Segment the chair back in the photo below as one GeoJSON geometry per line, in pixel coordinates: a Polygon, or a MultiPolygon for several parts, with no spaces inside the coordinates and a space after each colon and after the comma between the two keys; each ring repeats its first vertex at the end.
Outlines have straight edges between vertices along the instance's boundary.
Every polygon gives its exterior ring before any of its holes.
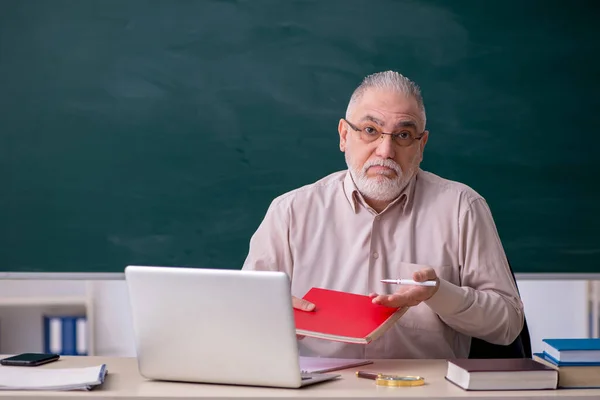
{"type": "MultiPolygon", "coordinates": [[[[501,345],[493,344],[478,338],[472,338],[469,358],[473,359],[492,358],[532,358],[531,340],[526,320],[524,316],[524,324],[522,330],[517,338],[510,345],[501,345]]],[[[515,276],[509,261],[509,266],[513,279],[516,282],[515,276]]]]}

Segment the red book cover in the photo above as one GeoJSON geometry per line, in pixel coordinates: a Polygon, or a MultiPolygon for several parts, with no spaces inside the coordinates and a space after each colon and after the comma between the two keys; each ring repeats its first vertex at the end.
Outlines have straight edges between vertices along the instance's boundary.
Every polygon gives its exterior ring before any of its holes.
{"type": "Polygon", "coordinates": [[[319,288],[311,288],[303,298],[315,305],[315,309],[311,311],[305,311],[294,309],[294,315],[297,334],[312,337],[352,343],[368,343],[377,338],[405,313],[408,308],[393,308],[371,303],[372,299],[368,296],[319,288]]]}

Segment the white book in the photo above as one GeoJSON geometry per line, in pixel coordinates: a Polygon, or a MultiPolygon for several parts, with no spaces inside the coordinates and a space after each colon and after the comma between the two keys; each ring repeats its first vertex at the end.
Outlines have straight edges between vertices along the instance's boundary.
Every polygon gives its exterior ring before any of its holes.
{"type": "Polygon", "coordinates": [[[55,369],[11,366],[0,366],[0,390],[90,390],[96,386],[101,385],[104,381],[107,371],[105,363],[97,366],[81,368],[55,369]]]}
{"type": "Polygon", "coordinates": [[[300,356],[299,359],[300,368],[302,373],[322,373],[344,369],[373,363],[373,361],[364,359],[351,359],[337,358],[315,357],[310,357],[300,356]]]}

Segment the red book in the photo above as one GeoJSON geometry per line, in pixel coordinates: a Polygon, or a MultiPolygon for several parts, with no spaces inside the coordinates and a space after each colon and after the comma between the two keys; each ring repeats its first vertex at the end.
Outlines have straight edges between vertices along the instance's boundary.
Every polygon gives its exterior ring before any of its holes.
{"type": "Polygon", "coordinates": [[[390,327],[406,312],[407,308],[394,308],[372,303],[372,299],[368,296],[319,288],[311,288],[303,298],[316,306],[313,311],[305,311],[294,309],[294,315],[297,334],[312,337],[350,343],[369,343],[380,336],[390,327]]]}

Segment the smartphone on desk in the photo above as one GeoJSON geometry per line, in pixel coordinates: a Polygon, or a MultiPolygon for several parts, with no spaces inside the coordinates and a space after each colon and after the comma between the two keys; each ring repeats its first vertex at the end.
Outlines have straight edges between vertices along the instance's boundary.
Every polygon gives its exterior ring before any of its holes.
{"type": "Polygon", "coordinates": [[[49,363],[58,360],[60,356],[58,354],[36,353],[24,353],[5,358],[0,360],[0,364],[6,366],[37,366],[49,363]]]}

